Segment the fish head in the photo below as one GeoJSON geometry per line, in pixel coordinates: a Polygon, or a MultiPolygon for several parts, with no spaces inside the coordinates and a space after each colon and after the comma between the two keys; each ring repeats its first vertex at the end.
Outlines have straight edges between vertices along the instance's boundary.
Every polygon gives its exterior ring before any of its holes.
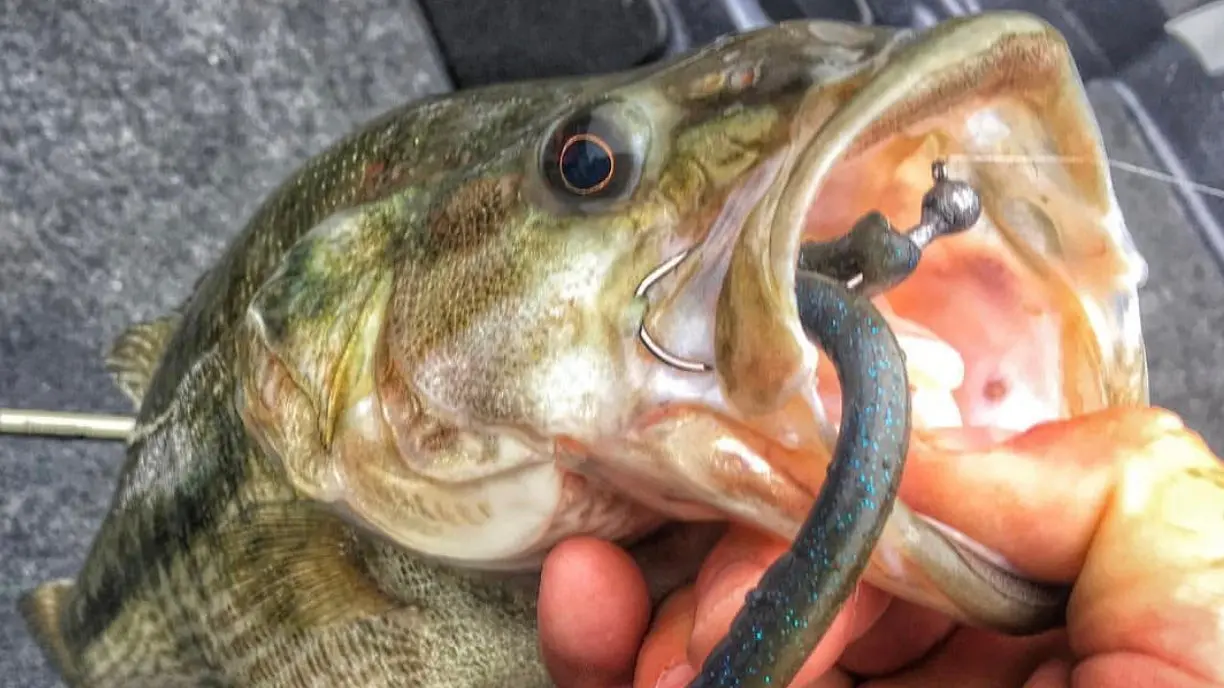
{"type": "MultiPolygon", "coordinates": [[[[411,163],[373,194],[357,179],[351,205],[327,217],[296,243],[250,304],[240,407],[252,435],[281,462],[293,486],[400,546],[453,563],[486,568],[524,566],[565,535],[591,533],[619,539],[636,537],[666,519],[733,518],[788,537],[801,525],[827,467],[841,401],[835,375],[800,323],[794,292],[800,247],[839,237],[867,211],[878,210],[899,226],[916,223],[935,160],[980,191],[984,212],[973,231],[932,244],[912,277],[877,299],[906,350],[917,431],[947,425],[1011,429],[1108,406],[1146,401],[1146,374],[1134,295],[1143,271],[1114,198],[1100,136],[1066,44],[1053,28],[1025,14],[995,13],[950,22],[923,33],[814,21],[789,22],[719,41],[688,56],[623,73],[491,87],[417,106],[411,163]]],[[[970,593],[949,592],[973,576],[914,554],[913,532],[892,529],[867,576],[901,595],[1000,627],[1022,611],[983,598],[1003,594],[978,580],[970,593]]],[[[391,124],[373,128],[355,154],[367,155],[391,124]]],[[[910,530],[934,528],[915,516],[910,530]]]]}
{"type": "MultiPolygon", "coordinates": [[[[713,342],[713,300],[724,277],[727,248],[738,244],[747,223],[768,224],[765,196],[777,192],[812,120],[808,100],[826,87],[835,89],[892,39],[888,33],[829,24],[799,25],[722,40],[692,56],[623,73],[495,86],[448,95],[373,124],[288,182],[306,186],[349,153],[362,159],[349,174],[351,202],[322,219],[292,245],[253,298],[246,319],[246,349],[240,407],[252,434],[282,463],[299,491],[344,509],[397,542],[452,561],[489,565],[540,547],[546,525],[594,451],[628,435],[653,405],[669,403],[664,386],[691,383],[642,344],[643,320],[667,334],[679,331],[701,348],[713,342]],[[661,265],[704,245],[653,290],[643,290],[661,265]],[[651,305],[660,293],[670,306],[651,305]]],[[[597,519],[616,531],[643,527],[641,518],[619,513],[597,519]]],[[[698,375],[698,386],[717,391],[718,376],[698,375]]]]}

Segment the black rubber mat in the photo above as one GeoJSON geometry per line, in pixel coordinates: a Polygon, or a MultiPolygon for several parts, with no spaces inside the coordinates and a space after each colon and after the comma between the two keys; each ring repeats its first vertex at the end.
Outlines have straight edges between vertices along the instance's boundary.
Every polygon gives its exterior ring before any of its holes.
{"type": "Polygon", "coordinates": [[[613,2],[602,0],[566,0],[562,2],[528,0],[419,0],[456,87],[466,87],[501,81],[595,73],[625,69],[657,59],[666,49],[666,19],[656,0],[632,0],[613,2]]]}

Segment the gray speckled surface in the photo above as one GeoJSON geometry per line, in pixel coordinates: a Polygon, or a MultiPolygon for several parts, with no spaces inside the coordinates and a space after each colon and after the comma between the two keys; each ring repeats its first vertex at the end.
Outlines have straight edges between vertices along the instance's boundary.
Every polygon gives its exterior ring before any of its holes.
{"type": "MultiPolygon", "coordinates": [[[[99,353],[126,324],[156,315],[175,303],[272,186],[298,162],[367,117],[394,104],[446,87],[409,3],[395,0],[347,0],[342,6],[319,0],[82,1],[10,0],[0,5],[0,405],[123,412],[129,410],[102,370],[99,353]]],[[[75,573],[110,497],[122,455],[120,445],[0,438],[0,686],[56,686],[12,608],[17,593],[42,580],[75,573]]],[[[1164,184],[1119,173],[1118,191],[1138,244],[1150,260],[1153,278],[1143,297],[1155,400],[1182,413],[1220,449],[1224,448],[1224,428],[1214,425],[1223,400],[1224,283],[1164,184]]],[[[1095,86],[1093,92],[1113,155],[1130,162],[1152,164],[1110,90],[1095,86]]]]}
{"type": "MultiPolygon", "coordinates": [[[[1220,421],[1224,398],[1224,275],[1188,220],[1180,201],[1166,182],[1115,169],[1114,178],[1119,201],[1137,247],[1148,261],[1149,281],[1140,293],[1140,306],[1148,352],[1152,401],[1181,413],[1186,423],[1204,436],[1216,454],[1224,453],[1224,425],[1220,421]]],[[[1091,83],[1089,90],[1111,158],[1151,169],[1158,165],[1131,119],[1124,115],[1124,101],[1108,82],[1091,83]]]]}

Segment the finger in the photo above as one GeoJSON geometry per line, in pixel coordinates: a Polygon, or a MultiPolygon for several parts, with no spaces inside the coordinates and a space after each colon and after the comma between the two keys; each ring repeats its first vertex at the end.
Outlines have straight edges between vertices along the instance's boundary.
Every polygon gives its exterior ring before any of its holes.
{"type": "MultiPolygon", "coordinates": [[[[711,585],[709,595],[699,601],[693,632],[689,647],[689,656],[696,665],[704,661],[719,642],[726,636],[733,618],[742,606],[746,595],[757,583],[764,572],[763,568],[733,567],[726,570],[717,582],[711,585]]],[[[791,685],[802,686],[818,678],[832,667],[845,646],[853,621],[853,605],[847,605],[836,617],[814,652],[806,661],[791,685]]]]}
{"type": "Polygon", "coordinates": [[[954,450],[940,450],[937,435],[927,433],[917,440],[901,485],[901,496],[916,512],[935,518],[996,551],[1027,575],[1042,580],[1067,582],[1075,578],[1082,567],[1091,538],[1118,478],[1119,468],[1128,455],[1152,451],[1154,447],[1186,431],[1174,415],[1155,409],[1116,409],[1039,426],[990,449],[965,452],[963,442],[954,450]]]}
{"type": "MultiPolygon", "coordinates": [[[[692,586],[675,593],[662,605],[650,630],[639,657],[633,688],[684,688],[696,677],[696,671],[688,659],[688,646],[696,610],[696,593],[692,586]]],[[[835,669],[827,672],[802,688],[852,688],[854,682],[846,672],[835,669]]]]}
{"type": "Polygon", "coordinates": [[[996,688],[1006,686],[1023,686],[1039,667],[1053,659],[1068,659],[1069,653],[1065,632],[1059,631],[1023,638],[1017,638],[972,628],[959,628],[925,660],[913,668],[882,678],[869,681],[864,684],[864,688],[928,688],[932,686],[956,686],[960,688],[996,688]]]}
{"type": "Polygon", "coordinates": [[[837,668],[833,668],[828,671],[815,680],[806,684],[802,684],[802,688],[854,688],[856,684],[855,679],[849,674],[837,668]]]}
{"type": "Polygon", "coordinates": [[[977,453],[926,453],[933,458],[913,461],[909,497],[915,508],[948,524],[1001,553],[1028,575],[1075,582],[1068,610],[1068,627],[1076,656],[1085,659],[1116,653],[1143,654],[1206,681],[1224,682],[1224,588],[1219,562],[1224,558],[1224,466],[1198,437],[1169,413],[1155,409],[1114,409],[1069,421],[1047,424],[1010,440],[998,449],[977,453]]]}
{"type": "MultiPolygon", "coordinates": [[[[697,599],[707,601],[707,614],[711,611],[709,607],[726,605],[728,609],[717,609],[714,617],[730,619],[742,607],[744,595],[735,596],[739,586],[732,586],[731,597],[726,596],[727,578],[742,579],[742,574],[733,573],[738,569],[758,578],[789,548],[785,542],[769,534],[739,525],[732,525],[704,562],[696,582],[697,599]],[[711,590],[717,584],[724,590],[711,590]]],[[[857,639],[877,621],[887,608],[892,598],[885,593],[869,585],[863,584],[853,593],[850,601],[853,605],[854,623],[848,639],[857,639]]]]}
{"type": "Polygon", "coordinates": [[[639,570],[626,552],[604,541],[592,538],[575,538],[558,545],[549,555],[542,570],[538,608],[542,657],[555,682],[562,688],[602,688],[628,684],[632,678],[634,659],[649,620],[649,606],[646,585],[639,570]]]}
{"type": "MultiPolygon", "coordinates": [[[[832,669],[813,681],[801,685],[796,688],[855,688],[855,680],[847,673],[837,669],[832,669]]],[[[640,685],[648,685],[654,688],[686,688],[696,676],[696,672],[686,664],[681,667],[677,667],[666,673],[657,683],[640,685]]]]}
{"type": "Polygon", "coordinates": [[[688,660],[687,650],[696,609],[696,594],[691,585],[676,592],[661,605],[638,656],[637,665],[633,684],[635,688],[672,688],[686,685],[695,676],[695,672],[688,660]]]}
{"type": "Polygon", "coordinates": [[[1217,688],[1221,685],[1218,681],[1208,680],[1153,657],[1132,653],[1116,653],[1092,658],[1075,667],[1068,684],[1080,688],[1217,688]]]}
{"type": "Polygon", "coordinates": [[[1025,683],[1023,688],[1071,688],[1071,663],[1065,659],[1051,659],[1042,664],[1025,683]]]}
{"type": "Polygon", "coordinates": [[[839,666],[853,673],[869,677],[890,674],[920,659],[954,630],[954,621],[945,615],[900,599],[894,599],[878,621],[860,638],[851,643],[839,659],[839,666]]]}
{"type": "Polygon", "coordinates": [[[1148,655],[1205,680],[1224,686],[1224,515],[1224,466],[1195,435],[1184,433],[1130,458],[1122,467],[1117,487],[1101,518],[1068,607],[1068,625],[1076,652],[1084,657],[1124,654],[1148,655]]]}
{"type": "MultiPolygon", "coordinates": [[[[754,571],[762,571],[788,549],[788,544],[781,539],[741,525],[735,524],[729,527],[727,531],[710,553],[703,564],[696,581],[695,588],[697,599],[707,599],[711,597],[711,588],[721,583],[727,572],[739,569],[754,571]]],[[[742,606],[742,597],[738,602],[732,601],[732,606],[742,606]]]]}
{"type": "MultiPolygon", "coordinates": [[[[671,599],[648,635],[639,663],[635,687],[682,685],[694,675],[694,671],[726,634],[734,617],[742,607],[747,592],[755,586],[764,572],[787,547],[778,539],[744,527],[733,526],[709,555],[693,588],[671,599]],[[666,669],[672,672],[661,680],[666,669]]],[[[823,640],[821,645],[796,678],[794,685],[835,686],[845,684],[850,679],[842,672],[829,670],[837,656],[848,641],[863,634],[887,606],[889,597],[871,586],[863,586],[856,591],[823,640]]]]}

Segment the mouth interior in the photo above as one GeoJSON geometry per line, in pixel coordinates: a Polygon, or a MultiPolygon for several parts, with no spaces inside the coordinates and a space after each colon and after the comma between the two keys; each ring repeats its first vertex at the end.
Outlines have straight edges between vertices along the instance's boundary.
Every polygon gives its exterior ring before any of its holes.
{"type": "MultiPolygon", "coordinates": [[[[1063,392],[1062,343],[1067,304],[1001,239],[988,213],[968,232],[934,241],[924,251],[917,270],[896,287],[873,299],[885,316],[906,353],[916,429],[972,427],[989,429],[1003,436],[1069,415],[1063,392]]],[[[922,197],[931,186],[930,165],[935,156],[921,138],[898,137],[858,156],[840,162],[831,172],[808,213],[802,235],[804,242],[823,242],[842,236],[858,217],[878,209],[901,231],[918,223],[922,197]]],[[[821,353],[816,386],[830,424],[839,422],[841,400],[835,369],[821,353]]]]}
{"type": "MultiPolygon", "coordinates": [[[[684,378],[689,397],[713,404],[767,440],[769,467],[814,494],[822,481],[841,415],[841,392],[832,362],[809,342],[798,320],[793,279],[800,245],[843,237],[866,212],[879,211],[900,231],[918,223],[934,160],[947,159],[949,176],[972,184],[982,197],[982,216],[973,228],[928,244],[916,270],[897,286],[873,299],[905,351],[915,434],[948,430],[998,442],[1040,424],[1146,396],[1141,337],[1133,301],[1142,268],[1117,211],[1087,101],[1076,96],[1073,72],[1046,37],[986,41],[970,30],[892,62],[842,102],[839,95],[815,91],[796,122],[783,169],[747,217],[724,212],[736,234],[727,260],[715,271],[722,286],[692,281],[676,294],[700,296],[700,308],[682,307],[678,296],[657,310],[651,328],[686,354],[715,362],[716,392],[684,378]],[[1025,165],[993,166],[984,157],[1030,161],[1025,165]],[[700,318],[713,312],[713,334],[700,318]],[[711,340],[713,356],[698,348],[711,340]],[[982,42],[976,54],[963,45],[982,42]],[[1026,70],[1010,69],[1021,59],[1026,70]]],[[[718,251],[710,242],[689,266],[698,273],[718,251]]],[[[663,399],[678,386],[661,388],[663,399]]]]}
{"type": "MultiPolygon", "coordinates": [[[[939,238],[926,246],[915,272],[873,300],[905,351],[915,432],[966,429],[1000,440],[1046,422],[1068,418],[1100,407],[1118,384],[1112,362],[1102,359],[1108,345],[1130,346],[1131,333],[1119,328],[1116,306],[1135,285],[1128,268],[1125,240],[1119,246],[1107,209],[1091,197],[1089,177],[1059,161],[1048,162],[1061,147],[1047,133],[1048,123],[1030,105],[998,95],[984,99],[970,97],[941,114],[918,119],[863,148],[848,146],[823,174],[812,174],[801,162],[773,180],[761,206],[775,210],[768,226],[749,220],[734,239],[747,260],[732,261],[731,272],[713,271],[723,283],[715,336],[719,374],[732,412],[787,449],[800,449],[818,436],[826,457],[841,419],[841,392],[834,366],[807,338],[798,322],[791,280],[798,246],[841,238],[868,212],[879,211],[902,233],[920,222],[923,196],[932,188],[931,164],[945,159],[949,176],[972,184],[982,197],[982,215],[970,230],[939,238]],[[1048,161],[1042,165],[1003,167],[981,159],[997,155],[1048,161]],[[800,192],[771,207],[778,189],[800,192]],[[756,406],[745,390],[760,391],[767,402],[756,406]],[[815,382],[806,374],[814,363],[815,382]]],[[[697,338],[709,330],[676,326],[697,338]]],[[[820,153],[818,142],[808,142],[804,150],[820,153]]],[[[812,486],[814,476],[790,476],[812,486]]],[[[669,331],[668,342],[689,343],[669,331]]],[[[871,131],[867,122],[854,133],[871,131]]],[[[1062,125],[1070,131],[1083,122],[1062,125]]]]}

